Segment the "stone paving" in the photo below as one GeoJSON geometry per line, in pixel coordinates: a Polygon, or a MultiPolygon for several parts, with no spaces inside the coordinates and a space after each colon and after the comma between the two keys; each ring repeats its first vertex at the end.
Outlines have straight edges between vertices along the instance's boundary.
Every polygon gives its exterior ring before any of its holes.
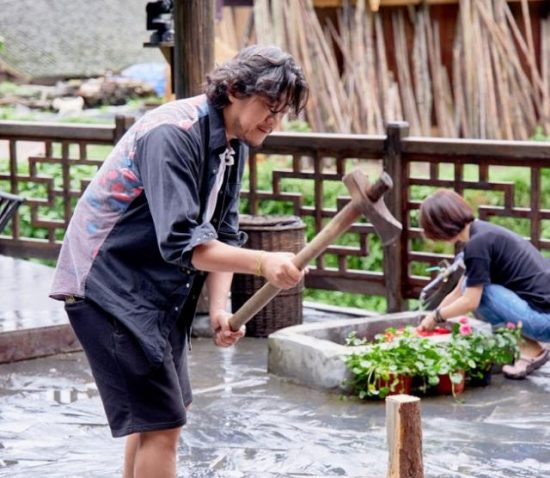
{"type": "MultiPolygon", "coordinates": [[[[266,372],[267,343],[265,339],[244,338],[234,349],[217,349],[208,338],[194,338],[190,366],[195,398],[178,450],[178,477],[260,478],[305,477],[384,477],[388,466],[385,436],[384,403],[362,402],[296,385],[266,372]]],[[[120,476],[123,440],[110,438],[100,402],[83,353],[77,352],[0,365],[0,477],[21,478],[113,477],[120,476]]],[[[550,478],[550,363],[525,380],[512,382],[497,374],[489,387],[468,389],[457,401],[450,397],[429,397],[422,400],[425,475],[434,478],[550,478]]],[[[20,283],[11,290],[31,289],[24,302],[11,302],[15,309],[7,313],[8,317],[38,301],[47,291],[46,270],[40,282],[20,283]]],[[[307,320],[324,320],[328,314],[307,310],[307,320]]],[[[1,290],[0,323],[6,315],[4,305],[11,301],[1,290]]]]}

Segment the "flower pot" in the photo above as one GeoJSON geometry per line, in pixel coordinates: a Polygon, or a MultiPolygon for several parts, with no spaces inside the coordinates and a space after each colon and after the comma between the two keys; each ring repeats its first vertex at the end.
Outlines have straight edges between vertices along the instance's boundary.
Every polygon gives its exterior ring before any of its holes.
{"type": "Polygon", "coordinates": [[[387,386],[390,390],[388,394],[389,395],[406,394],[410,394],[412,386],[412,376],[399,374],[398,375],[390,374],[387,381],[383,379],[379,379],[378,384],[378,388],[381,389],[387,386]],[[397,377],[397,383],[394,383],[397,377]]]}
{"type": "Polygon", "coordinates": [[[469,385],[474,386],[487,386],[491,384],[492,374],[491,370],[488,370],[481,372],[480,375],[476,375],[470,376],[468,381],[469,385]]]}
{"type": "Polygon", "coordinates": [[[451,380],[451,374],[439,375],[439,382],[436,388],[437,394],[448,395],[455,395],[463,393],[465,386],[465,375],[464,371],[456,371],[462,374],[462,379],[459,383],[453,384],[451,380]]]}

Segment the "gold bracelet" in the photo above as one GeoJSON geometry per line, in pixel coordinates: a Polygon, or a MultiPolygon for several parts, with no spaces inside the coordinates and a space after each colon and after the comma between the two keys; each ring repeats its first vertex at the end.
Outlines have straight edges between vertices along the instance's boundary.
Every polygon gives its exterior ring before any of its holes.
{"type": "Polygon", "coordinates": [[[263,276],[262,263],[262,259],[265,253],[265,251],[261,251],[256,257],[256,276],[260,277],[263,276]]]}

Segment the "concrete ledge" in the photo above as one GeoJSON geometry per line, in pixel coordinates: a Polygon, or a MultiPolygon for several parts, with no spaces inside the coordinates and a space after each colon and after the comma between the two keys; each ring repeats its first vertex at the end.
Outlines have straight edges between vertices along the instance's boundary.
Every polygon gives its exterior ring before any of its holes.
{"type": "MultiPolygon", "coordinates": [[[[345,346],[346,339],[353,330],[360,336],[372,340],[375,335],[383,332],[390,327],[398,328],[409,325],[417,325],[420,318],[419,312],[404,312],[353,319],[341,319],[295,326],[282,329],[270,335],[268,339],[268,372],[285,377],[293,381],[313,388],[343,392],[347,391],[345,381],[350,377],[344,362],[346,355],[356,352],[361,348],[345,346]]],[[[470,319],[473,326],[490,330],[490,326],[474,319],[470,319]]],[[[434,336],[433,340],[448,340],[448,336],[434,336]]]]}
{"type": "Polygon", "coordinates": [[[79,351],[81,347],[73,331],[72,327],[68,324],[48,326],[26,329],[22,329],[0,333],[0,363],[11,362],[61,353],[79,351]]]}

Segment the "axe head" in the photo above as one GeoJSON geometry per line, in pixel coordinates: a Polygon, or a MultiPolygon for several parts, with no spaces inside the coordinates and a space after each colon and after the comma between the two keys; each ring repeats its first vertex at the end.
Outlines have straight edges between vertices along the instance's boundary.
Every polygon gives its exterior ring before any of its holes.
{"type": "Polygon", "coordinates": [[[383,200],[383,194],[394,186],[390,176],[384,171],[375,184],[371,184],[367,176],[357,169],[347,174],[343,180],[351,195],[353,206],[365,216],[373,226],[375,230],[381,239],[383,245],[386,246],[395,241],[400,235],[402,230],[402,226],[400,222],[396,220],[386,206],[383,200]]]}

